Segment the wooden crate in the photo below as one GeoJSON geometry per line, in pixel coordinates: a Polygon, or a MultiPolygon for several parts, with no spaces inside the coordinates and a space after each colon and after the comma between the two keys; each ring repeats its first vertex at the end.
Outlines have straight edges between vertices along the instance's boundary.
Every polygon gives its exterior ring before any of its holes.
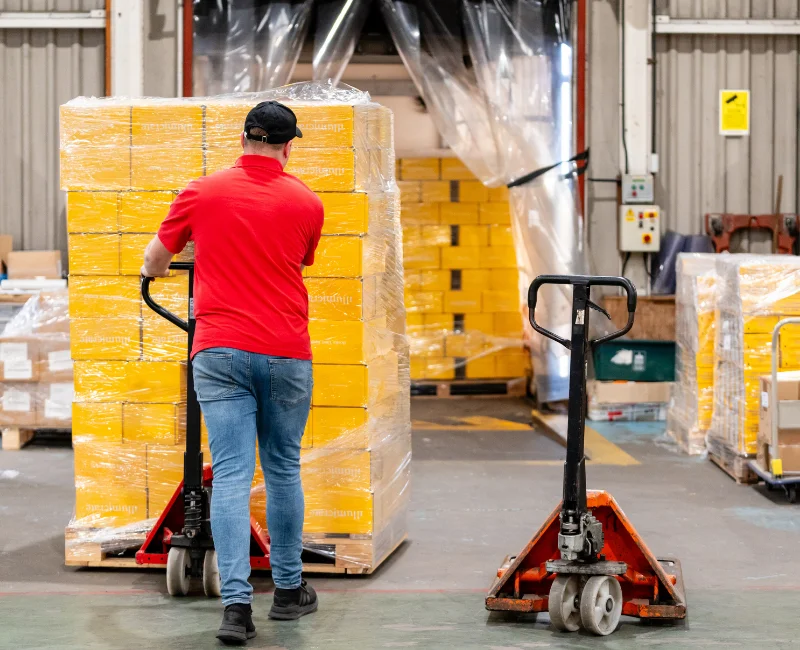
{"type": "Polygon", "coordinates": [[[758,482],[758,477],[750,468],[748,463],[750,458],[738,454],[721,441],[709,436],[707,441],[708,449],[708,457],[710,461],[716,465],[732,478],[739,484],[754,484],[758,482]]]}
{"type": "MultiPolygon", "coordinates": [[[[650,340],[675,341],[675,296],[638,296],[634,326],[628,336],[632,340],[650,340]]],[[[604,307],[610,314],[613,324],[618,328],[624,327],[628,321],[627,300],[625,296],[605,296],[604,301],[604,307]]],[[[594,313],[591,318],[598,318],[598,314],[594,313]]],[[[600,319],[604,321],[604,317],[600,315],[600,319]]]]}

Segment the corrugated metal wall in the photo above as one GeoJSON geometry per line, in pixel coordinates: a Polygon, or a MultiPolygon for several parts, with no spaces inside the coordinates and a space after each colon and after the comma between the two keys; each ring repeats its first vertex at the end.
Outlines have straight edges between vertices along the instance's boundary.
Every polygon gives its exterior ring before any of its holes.
{"type": "MultiPolygon", "coordinates": [[[[658,199],[667,214],[667,226],[681,232],[702,232],[702,217],[706,212],[770,213],[775,211],[778,180],[783,175],[782,212],[796,212],[798,208],[797,181],[798,123],[798,38],[793,36],[749,36],[661,35],[657,40],[658,82],[658,148],[662,156],[662,172],[658,178],[658,199]],[[719,135],[719,89],[747,89],[751,90],[751,133],[749,137],[726,138],[719,135]]],[[[798,18],[798,0],[704,0],[672,0],[669,4],[669,15],[676,18],[798,18]]],[[[743,251],[770,252],[772,240],[766,232],[739,242],[743,251]]]]}
{"type": "MultiPolygon", "coordinates": [[[[773,213],[779,176],[783,176],[782,212],[796,212],[800,207],[798,199],[798,112],[800,108],[798,77],[798,37],[788,36],[746,36],[660,35],[657,41],[657,147],[661,160],[661,171],[656,180],[656,198],[664,210],[665,228],[685,233],[702,233],[705,212],[773,213]],[[751,136],[729,139],[719,135],[718,92],[723,88],[751,90],[751,136]]],[[[619,55],[617,2],[591,2],[590,71],[590,142],[592,149],[591,177],[613,177],[619,172],[619,55]]],[[[657,13],[679,18],[800,18],[800,0],[659,0],[657,13]]],[[[597,272],[616,273],[620,267],[616,231],[616,189],[611,185],[588,183],[590,250],[597,272]]],[[[738,251],[769,252],[772,241],[765,232],[733,242],[738,251]]],[[[640,260],[634,258],[630,268],[644,281],[640,260]]]]}
{"type": "MultiPolygon", "coordinates": [[[[83,30],[59,29],[16,30],[0,29],[0,233],[13,235],[15,249],[61,249],[66,262],[66,239],[64,197],[59,188],[59,150],[58,107],[77,95],[104,95],[105,37],[103,29],[83,30]]],[[[0,0],[0,11],[85,11],[104,8],[104,0],[0,0]]]]}

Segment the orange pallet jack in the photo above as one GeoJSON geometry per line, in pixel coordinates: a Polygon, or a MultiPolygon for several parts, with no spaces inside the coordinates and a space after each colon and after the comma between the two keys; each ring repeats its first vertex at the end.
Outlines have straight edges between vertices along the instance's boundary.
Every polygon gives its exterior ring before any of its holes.
{"type": "Polygon", "coordinates": [[[687,613],[680,562],[671,558],[656,559],[610,494],[604,491],[587,491],[584,449],[585,420],[587,404],[586,381],[587,356],[593,347],[623,336],[633,325],[637,299],[636,290],[629,280],[619,277],[565,276],[538,276],[530,286],[528,300],[530,323],[536,331],[571,350],[567,445],[562,500],[520,555],[506,558],[486,599],[487,610],[530,613],[548,611],[552,625],[557,631],[572,632],[582,628],[597,635],[605,636],[615,631],[622,615],[651,619],[684,619],[687,613]],[[538,290],[544,284],[573,285],[571,340],[567,340],[537,325],[535,317],[538,290]],[[627,294],[628,322],[623,329],[593,340],[589,339],[589,318],[592,308],[610,318],[608,313],[589,299],[591,286],[622,287],[627,294]]]}
{"type": "MultiPolygon", "coordinates": [[[[192,578],[201,578],[206,596],[220,597],[220,580],[210,521],[210,506],[213,483],[212,467],[204,464],[201,443],[201,415],[199,403],[194,390],[191,352],[195,329],[193,286],[194,276],[194,262],[173,262],[169,269],[189,271],[188,321],[183,320],[154,301],[149,290],[152,278],[143,278],[141,287],[143,300],[152,310],[188,334],[187,377],[186,448],[184,456],[184,476],[161,515],[135,556],[137,564],[151,566],[166,566],[167,591],[172,596],[186,596],[189,592],[192,578]]],[[[250,564],[252,568],[270,569],[269,537],[251,516],[250,564]]]]}

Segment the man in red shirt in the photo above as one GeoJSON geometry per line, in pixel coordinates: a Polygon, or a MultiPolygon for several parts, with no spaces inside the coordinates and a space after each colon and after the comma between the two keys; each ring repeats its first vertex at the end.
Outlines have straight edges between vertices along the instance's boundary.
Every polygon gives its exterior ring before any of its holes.
{"type": "Polygon", "coordinates": [[[324,220],[321,200],[298,179],[284,172],[295,137],[303,137],[292,110],[276,102],[261,102],[249,112],[241,138],[243,154],[233,167],[193,181],[177,196],[159,230],[146,249],[143,276],[165,277],[172,258],[192,239],[195,246],[194,310],[197,323],[192,352],[195,388],[208,429],[214,476],[211,506],[211,524],[219,566],[224,617],[217,637],[226,643],[242,643],[256,635],[251,616],[252,588],[249,582],[250,490],[255,468],[256,440],[267,490],[267,523],[271,541],[272,576],[276,587],[270,618],[289,620],[313,612],[317,607],[316,592],[301,579],[301,563],[304,499],[300,476],[300,446],[310,407],[312,384],[311,352],[308,328],[308,300],[301,269],[312,264],[324,220]]]}

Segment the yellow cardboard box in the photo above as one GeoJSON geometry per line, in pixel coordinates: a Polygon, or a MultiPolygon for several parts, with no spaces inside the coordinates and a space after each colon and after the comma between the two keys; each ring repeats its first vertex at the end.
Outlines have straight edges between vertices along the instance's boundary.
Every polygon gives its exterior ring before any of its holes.
{"type": "Polygon", "coordinates": [[[461,290],[471,290],[476,291],[485,290],[490,288],[490,271],[486,269],[465,269],[461,271],[461,290]]]}
{"type": "Polygon", "coordinates": [[[111,276],[75,276],[70,279],[69,288],[69,312],[71,318],[138,318],[141,313],[141,296],[139,279],[133,277],[111,276]]]}
{"type": "Polygon", "coordinates": [[[162,222],[169,212],[170,206],[176,195],[173,191],[152,191],[150,192],[125,192],[119,193],[118,227],[121,233],[149,233],[153,234],[157,232],[162,222]]]}
{"type": "Polygon", "coordinates": [[[420,380],[425,378],[427,362],[424,357],[411,355],[410,360],[410,380],[420,380]]]}
{"type": "Polygon", "coordinates": [[[519,272],[517,268],[509,269],[491,269],[490,272],[491,276],[489,288],[493,290],[510,290],[519,287],[519,272]]]}
{"type": "Polygon", "coordinates": [[[489,239],[489,244],[494,247],[499,246],[504,246],[513,247],[514,245],[511,225],[489,225],[490,232],[489,239]]]}
{"type": "Polygon", "coordinates": [[[405,292],[405,305],[407,313],[441,313],[443,308],[443,292],[425,291],[427,292],[405,292]]]}
{"type": "Polygon", "coordinates": [[[421,271],[406,271],[403,278],[404,282],[404,290],[412,292],[417,291],[423,291],[421,271]]]}
{"type": "Polygon", "coordinates": [[[366,193],[319,193],[318,195],[323,204],[324,212],[323,235],[359,235],[367,233],[369,222],[369,205],[366,193]]]}
{"type": "Polygon", "coordinates": [[[386,328],[385,319],[379,318],[371,321],[343,321],[313,320],[309,321],[309,331],[314,362],[325,364],[360,364],[365,363],[392,349],[392,335],[386,328]]]}
{"type": "Polygon", "coordinates": [[[469,379],[488,379],[496,377],[496,368],[494,356],[490,354],[484,354],[481,356],[477,356],[468,360],[466,366],[466,377],[469,379]]]}
{"type": "Polygon", "coordinates": [[[519,349],[521,350],[505,351],[499,352],[495,354],[496,377],[508,378],[521,377],[526,375],[530,368],[530,359],[527,350],[519,349]]]}
{"type": "Polygon", "coordinates": [[[453,330],[454,322],[454,318],[453,314],[432,313],[426,313],[424,316],[424,325],[425,331],[429,334],[438,333],[442,333],[453,330]]]}
{"type": "Polygon", "coordinates": [[[186,359],[188,342],[187,333],[177,327],[151,311],[147,307],[143,307],[142,332],[142,359],[150,361],[178,361],[186,359]]]}
{"type": "Polygon", "coordinates": [[[351,192],[358,188],[360,179],[356,178],[356,154],[352,149],[338,148],[325,148],[305,149],[299,148],[294,150],[286,167],[285,171],[299,178],[314,191],[327,192],[351,192]]]}
{"type": "Polygon", "coordinates": [[[474,203],[485,202],[489,200],[489,190],[480,181],[462,180],[459,184],[459,201],[462,202],[475,202],[474,203]]]}
{"type": "Polygon", "coordinates": [[[475,357],[487,351],[490,347],[485,335],[478,331],[468,331],[462,334],[452,333],[447,334],[445,338],[445,349],[444,356],[451,357],[463,357],[470,358],[475,357]]]}
{"type": "Polygon", "coordinates": [[[120,236],[116,234],[72,234],[68,239],[70,275],[95,275],[110,276],[119,274],[119,248],[120,236]]]}
{"type": "Polygon", "coordinates": [[[402,198],[401,220],[404,226],[423,225],[434,225],[440,223],[440,204],[436,203],[430,203],[408,202],[402,198]]]}
{"type": "Polygon", "coordinates": [[[312,409],[311,417],[314,434],[314,448],[332,447],[350,449],[365,449],[369,446],[368,411],[362,408],[317,407],[312,409]]]}
{"type": "Polygon", "coordinates": [[[443,158],[441,161],[441,178],[445,180],[458,180],[465,181],[474,180],[475,176],[465,164],[458,158],[443,158]]]}
{"type": "Polygon", "coordinates": [[[444,357],[431,357],[426,359],[425,376],[423,378],[435,380],[450,380],[455,378],[455,359],[444,357]]]}
{"type": "Polygon", "coordinates": [[[367,535],[373,532],[373,524],[372,495],[369,491],[362,494],[351,494],[339,495],[334,492],[316,492],[306,496],[305,520],[303,527],[304,533],[309,534],[321,533],[336,534],[367,535]]]}
{"type": "Polygon", "coordinates": [[[126,401],[137,403],[178,403],[186,401],[186,362],[166,362],[134,361],[129,363],[126,369],[126,401]]]}
{"type": "Polygon", "coordinates": [[[75,402],[120,402],[126,399],[126,372],[127,364],[123,361],[110,361],[76,360],[73,367],[75,398],[75,402]]]}
{"type": "Polygon", "coordinates": [[[523,324],[522,317],[519,311],[506,313],[500,312],[492,314],[494,321],[494,336],[510,338],[521,338],[523,333],[523,324]]]}
{"type": "Polygon", "coordinates": [[[362,236],[336,235],[321,237],[315,256],[315,263],[305,270],[306,277],[350,277],[355,278],[382,272],[385,268],[385,250],[379,250],[377,237],[362,236]]]}
{"type": "Polygon", "coordinates": [[[186,404],[150,403],[124,403],[123,408],[123,416],[122,433],[124,442],[151,443],[162,445],[177,445],[185,443],[186,433],[186,404]]]}
{"type": "Polygon", "coordinates": [[[487,226],[461,225],[451,227],[458,231],[454,234],[459,246],[487,246],[489,243],[489,234],[487,226]]]}
{"type": "Polygon", "coordinates": [[[117,215],[118,205],[117,192],[67,192],[67,228],[69,233],[113,233],[117,231],[117,215]]]}
{"type": "Polygon", "coordinates": [[[337,365],[315,364],[313,368],[314,382],[312,401],[312,406],[364,407],[379,403],[388,397],[395,395],[400,389],[397,353],[390,352],[366,365],[337,365]]]}
{"type": "Polygon", "coordinates": [[[83,146],[88,142],[109,142],[128,144],[131,131],[131,107],[99,103],[94,105],[62,105],[59,110],[61,128],[60,133],[60,143],[62,148],[74,145],[83,146]]]}
{"type": "Polygon", "coordinates": [[[421,227],[421,244],[424,246],[450,246],[451,242],[451,230],[448,226],[438,225],[425,225],[421,227]]]}
{"type": "Polygon", "coordinates": [[[483,291],[483,311],[487,313],[504,312],[511,312],[520,308],[523,302],[522,298],[516,289],[500,291],[483,291]]]}
{"type": "Polygon", "coordinates": [[[471,313],[464,316],[464,328],[466,332],[481,332],[486,335],[494,335],[494,321],[493,314],[480,313],[480,314],[471,313]]]}
{"type": "Polygon", "coordinates": [[[311,319],[330,320],[366,320],[376,317],[378,311],[377,294],[377,281],[375,277],[360,279],[321,278],[306,278],[305,282],[309,298],[309,315],[311,319]]]}
{"type": "Polygon", "coordinates": [[[192,181],[204,175],[204,155],[202,147],[136,146],[131,148],[131,188],[139,190],[181,190],[192,181]]]}
{"type": "Polygon", "coordinates": [[[441,248],[437,246],[409,246],[404,246],[404,268],[407,270],[416,270],[437,269],[441,268],[441,248]]]}
{"type": "MultiPolygon", "coordinates": [[[[187,272],[183,271],[177,271],[175,275],[164,278],[159,278],[150,285],[150,293],[156,302],[183,319],[188,318],[188,283],[189,277],[187,272]]],[[[143,304],[142,308],[143,314],[151,314],[155,315],[149,307],[143,304]]]]}
{"type": "Polygon", "coordinates": [[[105,442],[122,443],[122,403],[118,402],[105,403],[95,402],[73,402],[72,409],[72,433],[74,441],[105,442]]]}
{"type": "Polygon", "coordinates": [[[480,255],[480,267],[492,269],[502,268],[511,269],[517,269],[516,253],[514,247],[491,247],[482,247],[479,249],[480,255]]]}
{"type": "Polygon", "coordinates": [[[134,105],[131,114],[131,143],[133,147],[192,148],[201,148],[203,144],[203,106],[187,103],[173,103],[161,105],[134,105]]]}
{"type": "Polygon", "coordinates": [[[448,225],[477,225],[479,221],[478,203],[461,202],[459,203],[443,203],[440,207],[440,223],[448,225]]]}
{"type": "MultiPolygon", "coordinates": [[[[88,190],[128,190],[131,185],[131,151],[124,140],[111,145],[95,146],[83,144],[72,144],[60,150],[60,177],[61,189],[73,191],[88,190]]],[[[103,137],[109,142],[114,142],[113,135],[110,133],[103,137]]]]}
{"type": "Polygon", "coordinates": [[[444,338],[441,333],[433,334],[424,333],[418,334],[410,338],[410,354],[423,357],[432,356],[444,356],[444,338]]]}
{"type": "Polygon", "coordinates": [[[443,311],[447,313],[460,314],[477,313],[481,313],[481,291],[474,291],[466,290],[464,291],[448,291],[444,293],[444,306],[443,311]]]}
{"type": "MultiPolygon", "coordinates": [[[[148,497],[148,517],[153,518],[159,517],[175,493],[177,488],[183,480],[184,466],[184,450],[181,446],[149,444],[146,446],[147,474],[146,478],[148,497]]],[[[203,462],[210,462],[210,457],[205,457],[203,462]]]]}
{"type": "Polygon", "coordinates": [[[481,203],[479,211],[481,224],[506,224],[510,225],[511,221],[511,217],[508,204],[500,203],[481,203]]]}
{"type": "Polygon", "coordinates": [[[140,358],[140,323],[139,318],[71,318],[70,323],[71,355],[74,360],[134,360],[140,358]]]}
{"type": "Polygon", "coordinates": [[[502,186],[497,188],[489,188],[488,193],[488,201],[493,202],[500,202],[507,203],[509,200],[509,191],[506,186],[502,186]]]}
{"type": "Polygon", "coordinates": [[[447,270],[424,270],[419,272],[420,282],[420,290],[425,291],[444,291],[450,289],[451,279],[451,273],[447,270]]]}
{"type": "MultiPolygon", "coordinates": [[[[364,127],[356,121],[365,122],[368,115],[354,116],[354,110],[352,106],[342,105],[289,105],[297,117],[298,125],[303,133],[304,138],[295,140],[296,148],[349,148],[355,146],[375,145],[371,142],[363,142],[356,139],[355,132],[364,127]]],[[[242,119],[239,128],[244,124],[242,119]]]]}
{"type": "Polygon", "coordinates": [[[148,234],[124,234],[120,236],[119,259],[119,274],[140,276],[141,272],[141,268],[144,261],[144,252],[147,245],[152,239],[154,235],[148,234]]]}
{"type": "MultiPolygon", "coordinates": [[[[750,316],[744,315],[744,334],[772,333],[775,326],[781,317],[777,315],[761,316],[750,316]]],[[[709,315],[713,321],[713,313],[709,315]]]]}
{"type": "Polygon", "coordinates": [[[400,194],[400,198],[403,205],[410,204],[420,204],[422,200],[421,185],[421,181],[405,181],[399,180],[397,183],[400,194]]]}
{"type": "Polygon", "coordinates": [[[443,269],[475,269],[479,268],[480,260],[480,249],[476,246],[454,246],[441,247],[441,265],[443,269]]]}
{"type": "Polygon", "coordinates": [[[405,158],[400,160],[399,168],[400,174],[399,178],[403,180],[440,180],[440,160],[435,158],[405,158]]]}
{"type": "Polygon", "coordinates": [[[449,202],[451,198],[451,185],[449,181],[435,181],[420,181],[421,193],[421,202],[426,203],[440,203],[449,202]]]}
{"type": "Polygon", "coordinates": [[[106,528],[116,528],[144,521],[148,518],[147,513],[147,495],[145,486],[134,484],[128,487],[120,486],[110,487],[95,483],[85,484],[77,481],[75,493],[75,515],[78,525],[87,527],[106,528]]]}

